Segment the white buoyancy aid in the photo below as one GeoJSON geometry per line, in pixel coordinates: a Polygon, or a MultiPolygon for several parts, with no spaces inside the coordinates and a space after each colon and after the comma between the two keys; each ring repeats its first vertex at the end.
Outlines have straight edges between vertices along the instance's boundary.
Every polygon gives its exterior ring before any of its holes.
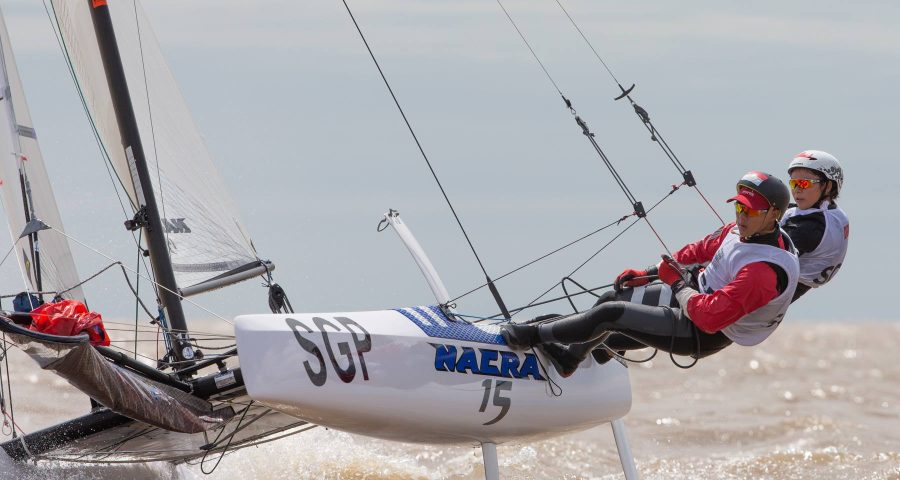
{"type": "Polygon", "coordinates": [[[802,210],[795,207],[788,208],[781,221],[783,226],[790,217],[822,213],[826,223],[822,238],[818,246],[812,251],[804,253],[799,257],[800,267],[800,283],[815,288],[825,284],[832,279],[840,268],[848,250],[849,220],[845,212],[836,206],[831,206],[826,199],[817,207],[802,210]]]}
{"type": "MultiPolygon", "coordinates": [[[[710,263],[698,277],[701,293],[711,293],[722,288],[735,279],[739,271],[746,265],[757,262],[767,262],[781,267],[788,277],[785,291],[763,306],[741,317],[734,323],[722,329],[722,333],[734,342],[746,346],[756,345],[764,340],[777,328],[788,308],[795,291],[799,276],[799,262],[792,244],[788,245],[788,250],[764,244],[742,242],[735,226],[726,236],[710,263]]],[[[782,237],[790,243],[788,235],[782,231],[782,237]]]]}

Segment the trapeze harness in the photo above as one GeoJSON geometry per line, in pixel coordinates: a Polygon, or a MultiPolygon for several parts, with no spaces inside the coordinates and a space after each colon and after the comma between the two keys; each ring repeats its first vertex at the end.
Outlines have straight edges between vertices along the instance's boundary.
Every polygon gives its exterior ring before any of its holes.
{"type": "Polygon", "coordinates": [[[675,301],[670,287],[660,282],[632,289],[627,300],[623,298],[601,303],[590,310],[553,322],[550,332],[556,341],[563,343],[578,343],[598,339],[606,332],[614,332],[622,335],[611,335],[605,343],[613,351],[651,347],[678,355],[688,355],[701,358],[714,354],[734,342],[743,345],[754,345],[764,340],[778,326],[792,300],[799,274],[798,261],[789,238],[784,232],[778,231],[741,242],[736,230],[732,230],[725,238],[710,263],[699,277],[699,285],[702,293],[712,293],[732,281],[743,267],[751,263],[765,262],[777,270],[782,270],[785,280],[778,285],[778,296],[765,305],[740,318],[734,323],[715,333],[707,333],[698,329],[675,301]],[[779,236],[785,240],[787,250],[777,246],[779,236]]]}
{"type": "Polygon", "coordinates": [[[836,204],[824,199],[817,207],[800,210],[795,205],[786,211],[781,221],[782,227],[791,238],[798,251],[800,270],[800,279],[793,300],[797,299],[811,289],[819,287],[830,281],[840,269],[848,248],[849,220],[846,214],[836,204]]]}

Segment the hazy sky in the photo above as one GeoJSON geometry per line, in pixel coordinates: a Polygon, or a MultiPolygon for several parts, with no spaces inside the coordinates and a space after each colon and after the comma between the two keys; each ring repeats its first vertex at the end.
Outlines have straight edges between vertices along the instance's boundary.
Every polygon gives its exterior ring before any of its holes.
{"type": "MultiPolygon", "coordinates": [[[[482,283],[483,277],[340,1],[153,0],[144,6],[192,111],[261,255],[277,263],[276,276],[299,311],[370,310],[428,303],[433,300],[416,267],[394,234],[374,230],[384,211],[396,208],[420,240],[454,296],[482,283]]],[[[847,180],[839,203],[851,217],[851,249],[837,279],[793,305],[788,320],[892,320],[898,227],[890,195],[898,191],[898,86],[900,76],[900,3],[889,1],[767,1],[621,2],[570,0],[563,3],[623,84],[638,83],[634,94],[723,217],[734,218],[725,202],[740,175],[753,168],[783,175],[792,155],[804,149],[825,149],[842,160],[847,180]]],[[[349,2],[490,274],[495,277],[630,212],[630,206],[494,0],[368,1],[349,2]]],[[[40,2],[3,0],[2,4],[36,128],[68,232],[78,238],[133,265],[135,258],[112,187],[40,2]]],[[[637,198],[649,206],[681,178],[653,143],[627,103],[611,101],[618,89],[553,0],[506,1],[505,5],[637,198]]],[[[509,306],[524,304],[563,277],[622,230],[618,226],[497,283],[509,306]]],[[[663,249],[645,224],[636,225],[574,277],[588,287],[609,283],[621,269],[655,263],[663,249]]],[[[711,231],[719,222],[695,192],[683,188],[649,216],[667,245],[674,249],[711,231]]],[[[197,300],[222,315],[267,311],[263,289],[255,282],[197,300]]],[[[116,274],[109,274],[85,289],[92,306],[109,318],[133,315],[134,307],[116,274]]],[[[461,313],[490,314],[497,310],[487,294],[480,292],[458,302],[461,313]]],[[[83,277],[106,265],[106,260],[76,246],[74,250],[83,277]]],[[[4,273],[2,291],[16,290],[16,275],[4,273]]],[[[533,312],[567,311],[563,303],[533,312]]]]}

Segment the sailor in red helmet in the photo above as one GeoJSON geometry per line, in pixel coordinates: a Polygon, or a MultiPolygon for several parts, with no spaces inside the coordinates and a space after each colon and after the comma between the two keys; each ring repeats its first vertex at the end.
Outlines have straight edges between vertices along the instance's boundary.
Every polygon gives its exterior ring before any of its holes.
{"type": "Polygon", "coordinates": [[[701,358],[715,353],[733,343],[747,346],[759,344],[776,329],[792,300],[799,276],[799,262],[790,238],[779,227],[779,220],[788,207],[790,196],[787,186],[775,176],[754,171],[746,174],[737,184],[737,195],[727,200],[735,203],[736,221],[721,228],[697,242],[686,245],[675,254],[674,262],[663,261],[644,270],[626,270],[616,280],[617,285],[634,286],[646,284],[655,275],[671,289],[679,306],[658,306],[622,301],[604,302],[587,311],[537,324],[506,324],[500,330],[510,348],[521,349],[538,346],[549,356],[562,377],[571,375],[591,349],[580,349],[577,355],[558,344],[580,344],[596,341],[613,332],[623,334],[633,340],[634,348],[652,347],[675,354],[701,358]],[[679,265],[697,264],[706,266],[699,275],[697,288],[688,285],[679,265]]]}
{"type": "Polygon", "coordinates": [[[796,155],[789,164],[788,173],[791,177],[789,183],[795,203],[785,213],[781,220],[782,229],[789,234],[798,251],[800,266],[800,281],[794,296],[795,300],[812,288],[820,287],[831,280],[842,265],[848,248],[849,220],[846,214],[835,201],[843,184],[843,170],[837,159],[825,151],[807,150],[796,155]]]}

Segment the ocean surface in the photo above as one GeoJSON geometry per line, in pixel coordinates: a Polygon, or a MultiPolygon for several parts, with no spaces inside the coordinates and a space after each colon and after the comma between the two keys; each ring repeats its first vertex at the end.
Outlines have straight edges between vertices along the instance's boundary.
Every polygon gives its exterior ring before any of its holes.
{"type": "MultiPolygon", "coordinates": [[[[633,406],[625,421],[641,479],[900,479],[900,323],[867,323],[835,324],[799,323],[784,325],[764,344],[750,348],[733,346],[687,370],[675,367],[664,353],[649,362],[632,365],[633,406]]],[[[55,463],[17,464],[0,452],[0,479],[319,479],[482,479],[481,450],[465,447],[435,447],[380,441],[317,427],[300,435],[228,454],[210,476],[203,473],[200,466],[157,464],[90,466],[55,463]]],[[[543,442],[499,447],[501,478],[623,479],[609,425],[543,442]]],[[[14,381],[13,398],[17,423],[27,432],[86,412],[87,400],[64,381],[39,370],[20,352],[10,351],[10,365],[14,381]]],[[[637,359],[649,351],[631,353],[637,359]]]]}

